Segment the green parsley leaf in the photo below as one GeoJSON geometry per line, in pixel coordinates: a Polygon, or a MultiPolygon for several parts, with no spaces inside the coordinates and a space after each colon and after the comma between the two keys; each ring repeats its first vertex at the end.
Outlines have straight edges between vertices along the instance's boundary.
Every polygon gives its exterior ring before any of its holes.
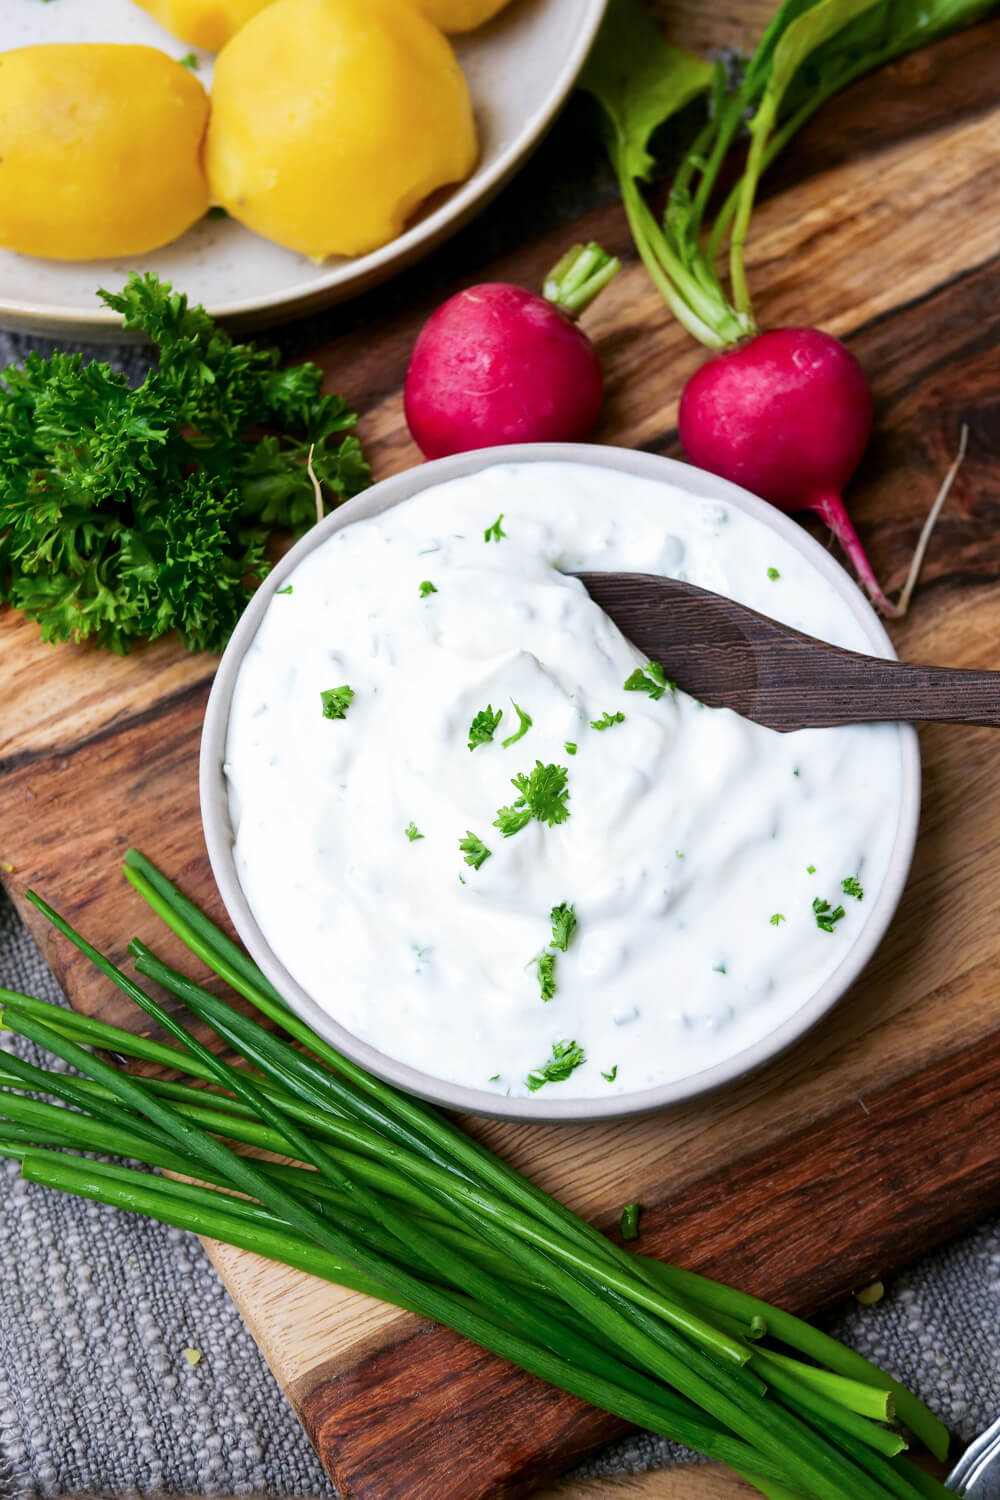
{"type": "Polygon", "coordinates": [[[602,1077],[609,1082],[614,1082],[617,1075],[618,1066],[616,1063],[609,1072],[602,1072],[602,1077]]]}
{"type": "Polygon", "coordinates": [[[434,584],[428,580],[424,580],[419,585],[419,593],[421,598],[425,598],[438,591],[434,584]]]}
{"type": "Polygon", "coordinates": [[[564,744],[564,749],[568,755],[577,755],[577,744],[574,742],[566,741],[564,744]]]}
{"type": "Polygon", "coordinates": [[[405,830],[406,835],[409,841],[413,842],[425,837],[421,834],[412,820],[405,830]]]}
{"type": "Polygon", "coordinates": [[[327,719],[344,719],[355,695],[354,689],[345,685],[337,688],[322,691],[320,695],[323,708],[323,717],[327,719]]]}
{"type": "Polygon", "coordinates": [[[859,880],[856,876],[849,876],[842,881],[841,886],[843,893],[855,898],[860,902],[863,898],[864,892],[859,880]]]}
{"type": "Polygon", "coordinates": [[[491,1075],[488,1081],[498,1081],[501,1075],[499,1074],[491,1075]]]}
{"type": "Polygon", "coordinates": [[[769,919],[771,925],[776,927],[787,921],[783,913],[776,912],[769,919]]]}
{"type": "Polygon", "coordinates": [[[276,591],[276,595],[291,595],[293,592],[293,585],[290,584],[285,587],[276,591]]]}
{"type": "Polygon", "coordinates": [[[718,973],[722,975],[726,975],[727,971],[726,965],[724,963],[713,966],[713,972],[718,973]]]}
{"type": "Polygon", "coordinates": [[[811,875],[815,873],[816,869],[815,865],[810,864],[807,868],[807,873],[811,875]]]}
{"type": "Polygon", "coordinates": [[[776,581],[781,577],[779,570],[772,566],[767,568],[767,575],[770,580],[776,581]]]}
{"type": "Polygon", "coordinates": [[[531,821],[531,811],[521,800],[511,805],[501,807],[492,825],[501,831],[503,837],[507,838],[520,831],[531,821]]]}
{"type": "Polygon", "coordinates": [[[577,925],[577,920],[575,914],[574,905],[563,902],[553,907],[550,914],[552,933],[552,946],[564,952],[568,950],[568,945],[577,925]]]}
{"type": "Polygon", "coordinates": [[[606,711],[601,718],[590,722],[590,727],[599,731],[603,731],[611,727],[615,724],[625,721],[625,714],[619,711],[612,714],[606,711]]]}
{"type": "Polygon", "coordinates": [[[816,897],[812,903],[812,907],[815,917],[817,927],[824,931],[832,933],[836,923],[843,919],[846,914],[844,907],[840,904],[835,908],[831,908],[830,902],[816,897]]]}
{"type": "Polygon", "coordinates": [[[675,850],[675,857],[680,860],[684,860],[685,856],[684,852],[680,850],[675,850]]]}
{"type": "Polygon", "coordinates": [[[566,768],[536,760],[535,768],[529,773],[522,773],[512,778],[512,784],[521,795],[511,806],[499,809],[494,825],[500,829],[504,837],[508,837],[524,828],[532,817],[551,826],[565,822],[569,815],[567,778],[568,774],[566,768]]]}
{"type": "Polygon", "coordinates": [[[575,1041],[564,1040],[553,1043],[551,1058],[544,1066],[529,1073],[525,1081],[529,1090],[535,1092],[547,1083],[566,1081],[575,1069],[586,1061],[585,1052],[575,1041]]]}
{"type": "Polygon", "coordinates": [[[337,500],[359,492],[370,480],[357,438],[348,434],[356,419],[340,397],[320,394],[323,372],[312,363],[282,369],[278,351],[235,341],[204,312],[155,276],[132,273],[123,291],[98,293],[129,330],[140,330],[158,346],[158,361],[136,388],[106,364],[59,350],[47,359],[30,353],[22,367],[9,367],[0,380],[0,603],[7,603],[40,623],[44,641],[84,639],[125,654],[137,640],[176,632],[191,650],[222,650],[254,587],[270,570],[265,543],[274,524],[301,530],[316,519],[315,493],[305,467],[310,449],[319,483],[337,500]]]}
{"type": "Polygon", "coordinates": [[[491,856],[491,852],[480,838],[468,829],[465,838],[459,841],[460,851],[465,855],[465,863],[477,870],[481,867],[485,860],[491,856]]]}
{"type": "Polygon", "coordinates": [[[479,711],[475,716],[469,728],[468,747],[471,752],[480,745],[492,742],[496,730],[503,716],[503,710],[497,710],[495,714],[490,703],[486,708],[479,711]]]}
{"type": "Polygon", "coordinates": [[[641,1206],[639,1202],[630,1202],[624,1206],[620,1219],[619,1232],[622,1239],[627,1241],[636,1239],[638,1235],[638,1223],[641,1206]]]}
{"type": "Polygon", "coordinates": [[[507,748],[524,737],[532,725],[532,717],[525,712],[511,698],[511,703],[519,718],[519,725],[518,730],[502,741],[502,748],[507,748]]]}
{"type": "Polygon", "coordinates": [[[179,60],[180,65],[192,71],[198,71],[198,60],[194,52],[190,52],[179,60]]]}
{"type": "Polygon", "coordinates": [[[542,1002],[550,1001],[555,995],[557,990],[555,976],[555,955],[549,951],[544,951],[533,960],[537,967],[542,1002]]]}
{"type": "Polygon", "coordinates": [[[675,692],[675,684],[667,680],[664,670],[660,664],[650,661],[645,669],[637,668],[626,680],[623,685],[626,691],[646,692],[653,701],[661,699],[667,691],[675,692]]]}
{"type": "Polygon", "coordinates": [[[507,537],[501,526],[503,518],[503,513],[501,513],[493,524],[485,529],[484,534],[484,542],[497,541],[507,537]]]}

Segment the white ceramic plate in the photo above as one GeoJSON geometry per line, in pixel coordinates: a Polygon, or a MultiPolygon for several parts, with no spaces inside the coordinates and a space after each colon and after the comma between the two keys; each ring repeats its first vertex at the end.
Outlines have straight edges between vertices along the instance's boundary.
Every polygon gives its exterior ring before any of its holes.
{"type": "MultiPolygon", "coordinates": [[[[169,246],[135,261],[62,262],[27,257],[0,250],[0,322],[7,329],[61,335],[113,335],[119,318],[96,303],[95,288],[121,286],[130,269],[151,270],[174,283],[217,316],[249,325],[290,317],[354,294],[410,264],[462,225],[495,194],[541,137],[573,87],[608,0],[516,0],[489,25],[455,43],[470,86],[480,135],[481,157],[475,172],[465,183],[437,198],[403,235],[369,255],[316,265],[306,257],[273,244],[228,220],[204,220],[169,246]]],[[[154,45],[180,59],[192,50],[164,31],[130,0],[0,0],[0,51],[41,42],[100,40],[154,45]]],[[[209,85],[213,55],[198,52],[198,76],[209,85]]]]}

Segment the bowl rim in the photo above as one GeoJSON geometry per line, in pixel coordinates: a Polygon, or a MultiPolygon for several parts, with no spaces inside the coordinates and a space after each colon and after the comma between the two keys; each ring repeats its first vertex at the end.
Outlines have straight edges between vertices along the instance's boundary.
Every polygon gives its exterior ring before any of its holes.
{"type": "MultiPolygon", "coordinates": [[[[257,318],[269,319],[290,309],[290,316],[360,292],[409,265],[463,227],[499,191],[540,140],[571,93],[603,19],[609,0],[584,0],[577,34],[558,66],[544,98],[486,170],[481,173],[479,164],[436,208],[386,244],[362,256],[342,258],[332,267],[317,266],[315,275],[292,290],[276,291],[257,297],[234,298],[208,306],[209,316],[222,320],[257,318]]],[[[75,306],[0,295],[0,317],[31,321],[31,331],[56,335],[72,327],[74,333],[101,330],[111,331],[121,328],[122,317],[104,306],[87,313],[75,306]]]]}
{"type": "Polygon", "coordinates": [[[800,1008],[764,1037],[719,1062],[680,1079],[605,1099],[542,1097],[511,1099],[435,1077],[389,1056],[353,1035],[318,1005],[277,959],[256,921],[237,877],[223,764],[232,695],[244,655],[276,590],[305,557],[344,526],[372,516],[429,488],[496,465],[541,462],[575,463],[678,484],[699,498],[730,504],[758,519],[792,545],[839,593],[867,635],[873,654],[896,657],[887,632],[858,585],[825,548],[791,518],[742,488],[683,462],[660,455],[602,444],[534,443],[476,450],[425,463],[388,477],[329,514],[289,550],[258,589],[239,622],[221,659],[206,708],[201,741],[199,777],[202,825],[211,867],[224,905],[242,942],[266,976],[307,1024],[355,1063],[404,1091],[441,1106],[482,1117],[526,1123],[585,1123],[645,1114],[713,1090],[759,1068],[794,1043],[828,1013],[859,976],[880,943],[896,911],[909,872],[919,823],[921,774],[917,734],[912,725],[900,723],[900,807],[894,843],[884,881],[856,940],[832,974],[800,1008]]]}

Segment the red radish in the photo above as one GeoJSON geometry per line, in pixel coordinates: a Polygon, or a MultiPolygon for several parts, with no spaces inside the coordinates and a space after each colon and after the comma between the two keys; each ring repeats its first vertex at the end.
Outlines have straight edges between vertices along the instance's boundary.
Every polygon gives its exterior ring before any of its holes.
{"type": "Polygon", "coordinates": [[[888,616],[898,611],[882,592],[840,495],[862,456],[873,424],[872,393],[860,364],[842,343],[826,333],[810,328],[784,328],[757,335],[748,342],[709,360],[689,379],[681,398],[678,422],[683,448],[693,463],[742,486],[785,511],[814,510],[842,544],[872,602],[888,616]]]}
{"type": "Polygon", "coordinates": [[[484,283],[456,294],[437,309],[419,333],[408,368],[404,391],[405,414],[410,431],[426,459],[489,446],[538,441],[580,441],[588,435],[598,416],[603,393],[603,376],[595,347],[573,320],[619,269],[619,263],[594,244],[574,247],[546,280],[544,297],[507,283],[484,283]]]}

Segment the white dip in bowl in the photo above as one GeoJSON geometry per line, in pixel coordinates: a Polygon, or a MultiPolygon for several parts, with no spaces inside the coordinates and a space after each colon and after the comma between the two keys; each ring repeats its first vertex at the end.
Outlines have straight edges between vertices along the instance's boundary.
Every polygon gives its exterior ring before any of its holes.
{"type": "Polygon", "coordinates": [[[579,462],[499,463],[434,486],[327,536],[278,579],[237,669],[224,748],[235,871],[260,935],[300,988],[353,1037],[426,1076],[503,1099],[603,1101],[672,1085],[751,1050],[807,1007],[856,945],[892,863],[900,821],[903,731],[891,724],[778,734],[671,690],[626,690],[624,683],[647,664],[567,572],[620,569],[682,577],[837,644],[871,652],[872,636],[847,590],[816,566],[787,522],[775,528],[738,504],[705,499],[674,483],[579,462]],[[572,905],[576,925],[564,950],[553,946],[552,909],[572,905]],[[486,709],[503,712],[493,734],[470,749],[470,725],[486,709]]]}

